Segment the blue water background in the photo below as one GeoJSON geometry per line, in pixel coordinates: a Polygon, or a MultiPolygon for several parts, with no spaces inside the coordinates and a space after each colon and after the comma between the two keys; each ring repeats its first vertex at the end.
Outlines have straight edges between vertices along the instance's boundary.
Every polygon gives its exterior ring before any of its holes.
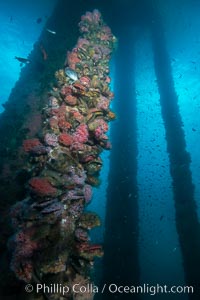
{"type": "Polygon", "coordinates": [[[0,1],[0,65],[1,70],[0,75],[0,112],[4,111],[3,110],[2,104],[6,102],[13,87],[19,76],[21,68],[20,66],[20,62],[13,58],[16,56],[26,58],[32,50],[34,44],[38,38],[48,18],[51,14],[53,7],[55,6],[56,0],[37,0],[33,1],[29,0],[19,0],[15,1],[11,0],[0,1]],[[37,18],[42,18],[42,23],[37,23],[37,18]]]}

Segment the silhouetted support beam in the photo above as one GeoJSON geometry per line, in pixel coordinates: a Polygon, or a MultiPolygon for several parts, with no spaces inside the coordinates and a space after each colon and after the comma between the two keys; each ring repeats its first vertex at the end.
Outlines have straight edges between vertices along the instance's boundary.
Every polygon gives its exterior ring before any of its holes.
{"type": "MultiPolygon", "coordinates": [[[[105,253],[103,261],[103,283],[113,283],[121,286],[138,284],[139,278],[138,251],[138,212],[137,193],[138,193],[136,180],[137,168],[137,163],[136,159],[137,155],[136,132],[136,108],[134,78],[134,54],[131,50],[134,42],[128,32],[122,32],[119,36],[119,45],[116,56],[115,63],[116,68],[115,77],[115,91],[114,110],[117,115],[117,121],[113,122],[111,133],[112,145],[113,145],[111,153],[110,164],[109,183],[107,193],[107,208],[105,226],[106,226],[105,235],[105,242],[104,247],[105,253]]],[[[133,295],[129,294],[117,294],[105,293],[102,299],[133,299],[133,295]]],[[[134,294],[134,299],[138,298],[134,294]]]]}
{"type": "Polygon", "coordinates": [[[160,96],[160,101],[162,112],[162,116],[164,121],[166,133],[167,149],[169,154],[170,164],[170,170],[172,178],[174,196],[176,212],[176,225],[183,257],[183,261],[185,273],[185,278],[187,285],[193,285],[196,291],[195,295],[190,295],[190,299],[199,299],[199,295],[197,295],[198,288],[200,281],[200,235],[198,219],[194,197],[194,186],[192,182],[192,178],[190,168],[190,156],[186,149],[186,145],[184,133],[182,126],[182,122],[178,105],[178,98],[175,91],[172,75],[170,60],[166,48],[164,33],[161,22],[158,17],[154,17],[154,23],[152,23],[152,39],[154,55],[154,62],[160,96]]]}

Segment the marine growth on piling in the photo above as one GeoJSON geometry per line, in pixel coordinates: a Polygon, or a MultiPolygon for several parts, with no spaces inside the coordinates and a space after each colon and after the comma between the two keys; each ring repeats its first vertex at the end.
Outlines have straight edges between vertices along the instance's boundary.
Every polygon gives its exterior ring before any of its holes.
{"type": "MultiPolygon", "coordinates": [[[[9,246],[12,252],[11,268],[19,279],[28,282],[34,282],[36,278],[43,282],[50,280],[51,276],[62,275],[63,282],[69,286],[78,283],[87,286],[90,282],[89,276],[93,263],[94,258],[102,256],[103,250],[101,245],[91,244],[89,240],[89,230],[94,227],[100,225],[99,217],[93,212],[85,212],[84,208],[92,198],[92,186],[98,186],[99,182],[98,176],[102,166],[100,154],[104,149],[111,149],[111,144],[106,133],[108,129],[108,122],[115,119],[115,115],[109,108],[113,94],[110,89],[109,62],[116,40],[110,29],[103,21],[99,11],[95,10],[82,16],[79,25],[81,35],[72,51],[68,52],[63,69],[58,70],[55,75],[57,82],[49,93],[46,106],[43,110],[44,121],[42,131],[36,138],[23,141],[23,148],[26,155],[26,168],[29,173],[29,179],[26,186],[27,191],[26,198],[12,207],[11,215],[15,230],[15,234],[9,242],[9,246]]],[[[89,294],[87,299],[92,299],[93,295],[89,294]]]]}

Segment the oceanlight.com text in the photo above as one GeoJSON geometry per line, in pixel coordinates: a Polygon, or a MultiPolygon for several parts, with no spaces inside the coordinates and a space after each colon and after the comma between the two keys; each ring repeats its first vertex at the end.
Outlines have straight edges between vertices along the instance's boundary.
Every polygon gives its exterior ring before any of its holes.
{"type": "Polygon", "coordinates": [[[108,289],[110,293],[121,293],[144,294],[148,294],[152,296],[156,295],[157,294],[190,294],[194,293],[194,289],[193,286],[173,286],[161,285],[157,284],[155,285],[145,284],[137,286],[118,286],[115,284],[109,284],[108,289]]]}
{"type": "Polygon", "coordinates": [[[93,284],[82,285],[80,284],[68,285],[70,286],[59,284],[52,284],[54,283],[48,285],[44,284],[36,284],[36,287],[30,284],[26,284],[25,289],[27,293],[32,293],[34,290],[37,294],[41,293],[50,294],[58,294],[63,296],[67,294],[81,294],[88,293],[94,294],[98,293],[105,294],[103,293],[118,294],[148,294],[152,296],[160,294],[194,294],[194,286],[172,286],[156,284],[157,285],[151,285],[147,283],[141,285],[135,286],[137,285],[126,286],[118,285],[114,283],[108,284],[105,283],[103,286],[97,286],[93,284]]]}

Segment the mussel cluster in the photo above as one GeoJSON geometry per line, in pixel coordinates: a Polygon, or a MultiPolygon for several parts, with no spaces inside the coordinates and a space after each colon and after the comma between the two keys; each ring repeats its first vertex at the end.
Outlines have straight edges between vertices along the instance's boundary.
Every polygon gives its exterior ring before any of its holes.
{"type": "MultiPolygon", "coordinates": [[[[95,10],[92,12],[88,12],[83,16],[79,25],[82,36],[72,51],[68,52],[64,68],[55,73],[57,81],[48,95],[47,106],[43,109],[44,123],[41,135],[33,139],[24,140],[23,148],[28,158],[27,169],[29,173],[29,179],[27,185],[27,197],[12,208],[12,221],[16,229],[16,233],[9,243],[9,247],[13,252],[11,266],[17,277],[27,282],[32,282],[37,278],[41,283],[58,274],[68,286],[79,279],[85,282],[89,282],[88,276],[95,257],[100,257],[103,253],[101,245],[89,244],[89,229],[100,225],[99,217],[95,213],[83,211],[92,196],[92,186],[96,186],[100,183],[98,178],[102,163],[100,156],[103,149],[110,149],[111,145],[106,134],[108,130],[108,122],[114,119],[115,115],[109,107],[113,94],[110,90],[109,62],[116,40],[112,34],[109,27],[105,25],[99,12],[95,10]]],[[[51,295],[49,299],[60,299],[58,295],[51,295]]],[[[73,292],[67,294],[65,299],[71,299],[73,292]]],[[[92,299],[92,294],[85,298],[92,299]]]]}

